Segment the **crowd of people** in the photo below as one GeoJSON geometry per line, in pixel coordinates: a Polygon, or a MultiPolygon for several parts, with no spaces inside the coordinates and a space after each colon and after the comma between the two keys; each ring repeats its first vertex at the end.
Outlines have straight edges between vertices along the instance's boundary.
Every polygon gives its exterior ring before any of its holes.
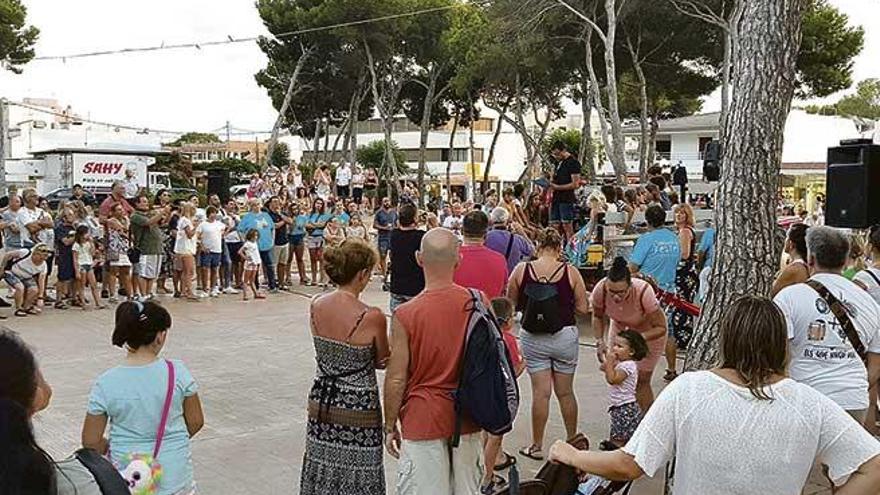
{"type": "MultiPolygon", "coordinates": [[[[644,191],[606,186],[587,195],[584,225],[577,230],[579,166],[562,145],[553,147],[558,169],[526,197],[524,185],[487,195],[481,203],[454,200],[422,210],[409,198],[377,198],[370,171],[319,168],[309,183],[293,171],[280,179],[255,176],[248,189],[246,209],[211,195],[203,209],[197,196],[175,204],[167,192],[128,198],[121,182],[95,212],[79,196],[60,206],[56,222],[32,190],[12,199],[4,217],[4,279],[14,291],[16,316],[38,315],[45,301],[49,266],[58,266],[55,307],[118,304],[112,343],[126,350],[125,362],[95,379],[82,432],[83,446],[107,456],[129,484],[163,495],[196,493],[190,440],[204,425],[197,382],[182,361],[161,359],[172,317],[155,299],[162,292],[194,302],[227,294],[259,299],[297,284],[326,288],[310,303],[310,326],[318,369],[308,396],[306,438],[299,493],[386,493],[384,452],[398,459],[396,489],[401,495],[493,493],[507,483],[502,472],[522,458],[567,464],[584,473],[623,481],[653,475],[674,459],[675,494],[738,493],[800,493],[816,461],[840,493],[872,494],[880,484],[880,444],[877,440],[877,390],[880,374],[880,226],[869,232],[867,249],[853,248],[857,238],[830,227],[795,225],[788,230],[787,262],[774,285],[773,300],[746,296],[725,310],[719,336],[720,360],[716,369],[678,375],[675,356],[693,332],[693,314],[660,303],[663,292],[698,302],[713,263],[714,235],[709,229],[698,239],[691,205],[677,202],[657,175],[644,191]],[[475,298],[474,289],[492,309],[514,374],[526,373],[531,386],[530,441],[510,454],[501,435],[487,435],[469,416],[459,416],[454,405],[475,298]],[[607,384],[609,434],[598,452],[581,452],[559,440],[547,449],[545,434],[554,396],[568,437],[579,429],[579,400],[573,382],[579,366],[589,365],[607,384]],[[628,212],[620,232],[634,231],[635,212],[643,212],[646,229],[630,249],[618,249],[605,276],[589,289],[570,254],[580,232],[598,236],[601,213],[628,212]],[[580,363],[578,316],[591,315],[597,362],[580,363]],[[389,294],[388,311],[364,303],[360,296],[378,275],[389,294]],[[655,395],[651,376],[665,354],[667,388],[655,395]],[[854,251],[871,259],[851,271],[854,251]],[[674,228],[666,226],[669,209],[674,210],[674,228]],[[382,388],[375,370],[385,370],[382,388]]],[[[4,455],[36,468],[0,478],[17,493],[45,493],[38,487],[57,486],[57,493],[93,494],[76,459],[54,463],[35,442],[28,416],[48,406],[51,391],[27,346],[14,333],[0,333],[0,404],[18,436],[4,455]]]]}

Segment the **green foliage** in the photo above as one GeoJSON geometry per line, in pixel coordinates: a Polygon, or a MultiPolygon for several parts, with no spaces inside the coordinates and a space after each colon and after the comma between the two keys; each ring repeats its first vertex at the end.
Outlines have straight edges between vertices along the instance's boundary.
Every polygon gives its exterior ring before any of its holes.
{"type": "Polygon", "coordinates": [[[227,159],[194,165],[194,168],[200,170],[206,170],[220,168],[229,170],[231,175],[237,177],[241,177],[248,176],[254,173],[260,172],[260,166],[250,161],[244,159],[228,158],[227,159]]]}
{"type": "Polygon", "coordinates": [[[814,105],[808,106],[804,109],[809,113],[825,115],[837,115],[849,117],[857,117],[872,120],[876,120],[880,119],[880,79],[868,79],[859,83],[854,94],[847,95],[842,98],[835,104],[820,106],[814,105]]]}
{"type": "Polygon", "coordinates": [[[277,142],[273,150],[272,156],[269,159],[268,164],[284,171],[290,164],[290,151],[288,145],[283,142],[277,142]]]}
{"type": "MultiPolygon", "coordinates": [[[[586,167],[588,157],[583,156],[580,149],[582,133],[580,129],[575,129],[557,128],[548,134],[541,144],[541,153],[546,156],[549,156],[551,148],[556,141],[561,141],[566,144],[570,152],[578,158],[582,166],[582,174],[586,177],[590,176],[586,167]]],[[[598,156],[602,156],[603,150],[600,143],[594,142],[592,152],[594,160],[598,156]]]]}
{"type": "Polygon", "coordinates": [[[4,67],[14,73],[19,74],[23,71],[22,66],[31,60],[35,56],[34,46],[39,35],[39,30],[32,26],[26,26],[26,9],[19,0],[0,0],[0,67],[4,67]]]}
{"type": "Polygon", "coordinates": [[[221,142],[218,136],[212,133],[189,132],[182,135],[176,140],[167,145],[177,147],[187,144],[196,144],[217,143],[221,142]]]}
{"type": "MultiPolygon", "coordinates": [[[[358,163],[363,167],[375,169],[377,172],[381,171],[385,163],[385,140],[380,141],[373,141],[372,143],[358,147],[357,156],[358,163]]],[[[391,141],[391,149],[394,154],[394,161],[398,163],[398,167],[403,167],[402,171],[406,172],[406,155],[398,148],[396,143],[391,141]]]]}
{"type": "Polygon", "coordinates": [[[797,59],[799,88],[798,96],[802,98],[809,97],[823,97],[848,88],[852,85],[852,71],[855,57],[862,51],[864,44],[864,29],[858,26],[850,26],[848,16],[828,4],[826,0],[813,0],[803,19],[801,50],[797,59]]]}

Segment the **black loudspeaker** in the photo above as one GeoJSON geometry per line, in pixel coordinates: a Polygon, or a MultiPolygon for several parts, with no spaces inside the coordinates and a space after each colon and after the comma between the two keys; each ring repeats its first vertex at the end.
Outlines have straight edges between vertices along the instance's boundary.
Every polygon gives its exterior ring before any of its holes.
{"type": "Polygon", "coordinates": [[[714,140],[706,144],[704,151],[704,159],[703,174],[706,180],[710,182],[715,182],[720,179],[721,155],[721,142],[714,140]]]}
{"type": "Polygon", "coordinates": [[[825,223],[830,226],[847,228],[864,229],[880,222],[880,146],[861,142],[853,142],[853,144],[843,143],[840,147],[829,148],[827,165],[825,223]]]}
{"type": "Polygon", "coordinates": [[[721,144],[718,140],[714,140],[707,143],[704,150],[705,161],[719,162],[721,158],[721,144]]]}
{"type": "Polygon", "coordinates": [[[208,196],[215,194],[217,194],[223,203],[229,200],[230,192],[230,174],[228,169],[208,169],[208,175],[207,192],[208,196]]]}

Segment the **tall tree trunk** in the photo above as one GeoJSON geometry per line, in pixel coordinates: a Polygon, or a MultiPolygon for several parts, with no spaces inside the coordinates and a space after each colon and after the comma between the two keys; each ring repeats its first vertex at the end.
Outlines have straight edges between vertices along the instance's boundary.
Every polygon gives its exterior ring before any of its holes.
{"type": "Polygon", "coordinates": [[[391,177],[393,177],[395,189],[399,199],[402,191],[399,176],[398,165],[394,156],[392,135],[395,110],[397,106],[399,95],[403,85],[403,80],[395,74],[393,69],[387,69],[392,83],[385,85],[384,92],[380,93],[379,88],[379,79],[370,47],[365,38],[363,42],[367,59],[367,63],[371,78],[371,88],[374,98],[374,102],[383,121],[384,135],[386,143],[385,150],[385,156],[386,166],[390,167],[391,177]]]}
{"type": "MultiPolygon", "coordinates": [[[[601,96],[602,89],[598,80],[593,63],[593,57],[591,40],[592,36],[592,30],[588,30],[585,39],[585,65],[587,69],[592,89],[590,92],[593,100],[593,105],[596,109],[599,115],[600,129],[600,135],[604,150],[605,157],[610,161],[612,161],[611,151],[610,132],[607,116],[601,96]]],[[[599,162],[597,169],[603,169],[604,163],[599,162]]],[[[603,160],[603,157],[597,157],[597,160],[603,160]]]]}
{"type": "Polygon", "coordinates": [[[287,112],[290,102],[295,91],[295,86],[303,67],[310,56],[313,50],[307,48],[302,54],[298,60],[292,75],[280,109],[274,125],[271,134],[267,147],[267,156],[271,157],[277,144],[280,129],[284,121],[284,116],[287,112]]]}
{"type": "Polygon", "coordinates": [[[330,127],[330,121],[329,117],[324,119],[324,140],[322,154],[322,161],[329,164],[329,155],[328,157],[329,149],[330,127]]]}
{"type": "Polygon", "coordinates": [[[322,123],[322,119],[318,118],[320,119],[316,119],[316,124],[314,137],[313,142],[313,165],[317,165],[319,158],[320,141],[321,135],[322,123]]]}
{"type": "Polygon", "coordinates": [[[799,50],[802,15],[809,0],[752,0],[743,4],[742,16],[739,20],[732,69],[732,98],[724,134],[725,164],[722,171],[716,215],[717,228],[716,251],[708,296],[688,351],[686,369],[703,369],[716,365],[718,353],[717,329],[724,310],[739,297],[746,294],[768,294],[777,268],[781,245],[777,232],[775,212],[785,124],[789,112],[796,79],[796,61],[799,50]]]}
{"type": "MultiPolygon", "coordinates": [[[[475,112],[472,106],[470,113],[469,126],[469,151],[471,174],[471,198],[476,201],[476,186],[477,182],[476,178],[477,174],[475,156],[475,140],[474,136],[475,116],[475,112]]],[[[468,100],[473,101],[470,95],[468,100]]]]}
{"type": "Polygon", "coordinates": [[[582,171],[586,180],[591,184],[595,179],[596,174],[595,163],[595,156],[592,134],[592,104],[590,95],[591,89],[588,82],[581,82],[581,89],[582,93],[581,104],[583,119],[581,131],[581,137],[579,149],[582,166],[582,171]]]}
{"type": "Polygon", "coordinates": [[[451,203],[452,199],[451,180],[451,171],[453,160],[454,144],[455,137],[459,126],[459,122],[461,118],[461,109],[457,107],[454,116],[453,126],[449,140],[446,173],[447,203],[451,203]]]}
{"type": "Polygon", "coordinates": [[[627,47],[632,59],[633,67],[639,87],[640,113],[639,121],[640,125],[639,160],[639,173],[640,179],[647,177],[648,159],[649,159],[648,152],[650,148],[649,138],[647,82],[641,64],[641,60],[638,52],[631,41],[628,35],[626,41],[627,47]]]}
{"type": "Polygon", "coordinates": [[[348,159],[353,169],[357,161],[357,139],[359,128],[359,122],[360,110],[363,100],[366,96],[366,93],[369,89],[365,87],[366,81],[366,74],[363,70],[359,76],[357,88],[357,99],[353,108],[354,112],[351,117],[352,121],[349,129],[348,148],[348,159]]]}
{"type": "MultiPolygon", "coordinates": [[[[651,118],[649,125],[650,126],[649,143],[648,154],[649,166],[653,165],[656,159],[656,141],[659,125],[659,114],[655,111],[651,118]]],[[[640,183],[647,183],[647,169],[640,170],[640,183]]]]}
{"type": "MultiPolygon", "coordinates": [[[[503,119],[499,116],[493,136],[485,166],[482,183],[482,192],[484,199],[486,193],[489,188],[489,180],[491,167],[494,160],[495,149],[503,126],[503,119]]],[[[506,112],[509,104],[509,99],[503,104],[503,111],[506,112]]]]}
{"type": "Polygon", "coordinates": [[[329,156],[329,162],[333,164],[336,160],[336,157],[340,141],[343,137],[347,135],[347,131],[350,121],[348,118],[343,123],[342,127],[339,128],[334,141],[332,149],[329,156]]]}
{"type": "Polygon", "coordinates": [[[420,137],[419,158],[417,178],[418,202],[419,206],[424,206],[424,181],[427,162],[427,149],[429,134],[431,127],[431,121],[437,82],[439,75],[439,69],[436,64],[432,64],[429,74],[424,102],[422,119],[420,129],[420,137]]]}
{"type": "Polygon", "coordinates": [[[615,51],[617,24],[617,0],[605,0],[605,11],[607,23],[607,30],[604,41],[605,47],[604,57],[605,61],[609,118],[611,122],[612,140],[612,149],[610,155],[618,184],[627,185],[627,169],[625,161],[625,153],[622,123],[620,117],[617,86],[615,51]]]}

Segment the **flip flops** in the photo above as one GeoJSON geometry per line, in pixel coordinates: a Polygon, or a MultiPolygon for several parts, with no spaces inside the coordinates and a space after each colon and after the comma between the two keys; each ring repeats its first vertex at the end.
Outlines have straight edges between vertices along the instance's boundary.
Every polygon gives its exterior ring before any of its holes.
{"type": "Polygon", "coordinates": [[[532,445],[519,449],[519,454],[530,459],[537,461],[544,461],[544,456],[541,448],[532,445]]]}
{"type": "Polygon", "coordinates": [[[506,452],[502,452],[505,457],[505,461],[502,464],[494,465],[493,470],[496,471],[502,471],[509,468],[517,462],[515,457],[506,452]]]}

